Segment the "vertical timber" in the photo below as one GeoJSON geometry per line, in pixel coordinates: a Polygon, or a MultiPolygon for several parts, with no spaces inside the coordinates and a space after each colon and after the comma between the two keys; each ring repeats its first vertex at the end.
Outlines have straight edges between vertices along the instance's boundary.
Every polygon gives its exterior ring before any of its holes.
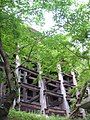
{"type": "MultiPolygon", "coordinates": [[[[15,71],[16,75],[16,79],[19,84],[20,82],[20,73],[19,69],[20,63],[20,59],[18,54],[19,50],[18,52],[19,45],[18,44],[17,48],[16,61],[16,70],[15,71]]],[[[18,97],[17,102],[19,105],[19,111],[20,109],[20,85],[18,88],[18,97]]],[[[13,109],[15,107],[16,103],[16,99],[14,99],[13,105],[13,109]]]]}
{"type": "Polygon", "coordinates": [[[60,85],[61,91],[61,92],[63,95],[63,104],[64,108],[66,111],[67,116],[69,117],[70,111],[69,105],[67,100],[66,97],[66,92],[63,82],[64,82],[62,72],[61,73],[61,68],[60,64],[57,64],[58,73],[58,77],[61,83],[60,85]]]}
{"type": "MultiPolygon", "coordinates": [[[[23,100],[26,101],[27,101],[27,93],[26,88],[23,88],[23,100]]],[[[22,82],[27,83],[27,78],[26,80],[27,72],[24,72],[24,81],[22,82]]]]}
{"type": "Polygon", "coordinates": [[[44,94],[45,87],[44,86],[44,80],[42,80],[42,74],[41,65],[42,64],[38,63],[38,68],[39,76],[39,80],[40,94],[40,101],[41,109],[41,113],[45,115],[46,103],[46,96],[44,94]]]}

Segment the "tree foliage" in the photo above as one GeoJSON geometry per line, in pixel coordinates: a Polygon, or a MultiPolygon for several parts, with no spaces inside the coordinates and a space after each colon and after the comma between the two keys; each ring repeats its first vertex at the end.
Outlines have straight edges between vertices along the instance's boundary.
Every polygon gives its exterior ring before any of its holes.
{"type": "Polygon", "coordinates": [[[25,62],[25,58],[26,60],[28,58],[37,62],[38,60],[41,62],[43,71],[47,73],[51,71],[56,71],[56,65],[59,61],[65,73],[66,72],[70,72],[73,68],[79,75],[79,79],[81,82],[86,80],[89,79],[90,63],[90,44],[88,36],[88,33],[90,29],[89,17],[89,11],[90,3],[85,3],[79,4],[77,1],[73,0],[63,0],[51,1],[53,0],[48,1],[44,1],[38,0],[31,2],[27,0],[23,1],[23,0],[16,1],[18,0],[13,1],[9,0],[7,1],[3,0],[2,2],[1,0],[1,5],[0,9],[1,9],[0,17],[1,35],[3,42],[4,48],[7,53],[9,59],[12,64],[14,59],[14,54],[18,53],[17,52],[16,47],[18,43],[20,47],[20,49],[19,54],[22,60],[22,64],[24,62],[25,65],[29,64],[25,62]],[[32,29],[27,25],[25,25],[25,22],[29,21],[30,23],[37,22],[35,23],[40,23],[44,22],[44,12],[47,11],[51,11],[53,14],[53,18],[55,22],[55,25],[53,31],[56,31],[54,35],[53,33],[52,36],[46,34],[42,34],[39,32],[32,29]],[[62,26],[65,34],[56,34],[57,30],[59,31],[62,26]]]}

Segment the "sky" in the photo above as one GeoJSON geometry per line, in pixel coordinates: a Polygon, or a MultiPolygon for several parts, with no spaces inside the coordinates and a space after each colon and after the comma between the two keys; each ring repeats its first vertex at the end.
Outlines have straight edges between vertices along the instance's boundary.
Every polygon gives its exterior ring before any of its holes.
{"type": "Polygon", "coordinates": [[[44,15],[45,20],[45,24],[42,26],[37,25],[34,23],[33,22],[32,27],[36,29],[37,30],[41,31],[45,30],[46,31],[51,29],[55,23],[53,19],[53,15],[52,12],[45,12],[44,15]]]}
{"type": "MultiPolygon", "coordinates": [[[[41,32],[44,31],[49,31],[55,24],[54,19],[53,21],[53,16],[52,12],[45,12],[44,15],[45,20],[45,24],[42,26],[37,25],[34,23],[32,24],[32,28],[33,28],[41,32]]],[[[76,3],[79,4],[84,4],[89,2],[89,0],[76,0],[76,3]]],[[[72,5],[71,8],[72,12],[75,8],[74,5],[72,5]]],[[[61,28],[61,30],[62,30],[62,29],[61,28]]]]}

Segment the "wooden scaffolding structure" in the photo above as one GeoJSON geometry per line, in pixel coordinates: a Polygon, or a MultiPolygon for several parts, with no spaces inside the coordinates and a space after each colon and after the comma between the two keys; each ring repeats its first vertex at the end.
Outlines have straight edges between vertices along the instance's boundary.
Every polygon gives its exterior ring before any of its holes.
{"type": "MultiPolygon", "coordinates": [[[[14,101],[14,106],[15,108],[23,111],[32,112],[40,112],[44,114],[51,115],[53,114],[58,115],[65,115],[69,116],[70,112],[70,108],[72,96],[69,91],[71,89],[75,86],[76,86],[76,83],[75,74],[71,73],[70,74],[66,74],[62,72],[60,66],[58,66],[57,79],[55,80],[50,77],[43,75],[42,76],[41,80],[38,80],[39,76],[40,73],[38,72],[36,68],[32,69],[29,69],[25,67],[18,64],[18,68],[16,71],[18,78],[18,82],[19,86],[18,91],[19,91],[19,95],[18,99],[14,101]]],[[[0,101],[3,96],[3,100],[7,91],[6,90],[6,83],[1,83],[0,86],[0,101]]],[[[2,62],[0,62],[0,71],[3,71],[3,67],[4,63],[2,62]]]]}

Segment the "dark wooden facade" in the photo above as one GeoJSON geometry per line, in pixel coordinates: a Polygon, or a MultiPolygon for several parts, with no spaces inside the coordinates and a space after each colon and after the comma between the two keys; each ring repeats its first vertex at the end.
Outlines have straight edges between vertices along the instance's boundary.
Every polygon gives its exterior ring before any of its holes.
{"type": "MultiPolygon", "coordinates": [[[[19,78],[19,82],[18,80],[19,86],[19,96],[18,100],[15,100],[15,108],[23,111],[32,112],[42,112],[43,114],[43,111],[41,111],[41,107],[43,102],[44,101],[40,102],[41,97],[40,97],[42,93],[42,97],[44,94],[45,99],[44,99],[46,103],[46,107],[44,108],[45,114],[50,115],[54,114],[57,115],[67,115],[67,107],[65,107],[65,103],[66,101],[69,107],[71,104],[72,95],[70,94],[69,90],[73,88],[75,85],[73,81],[73,76],[72,74],[68,74],[62,73],[63,83],[63,88],[65,92],[66,96],[62,91],[62,84],[60,79],[55,80],[51,78],[44,75],[42,75],[42,79],[44,82],[44,91],[42,92],[39,91],[43,88],[41,87],[39,87],[39,82],[38,75],[39,77],[39,72],[35,71],[38,69],[27,69],[27,68],[23,66],[19,66],[18,70],[19,78]]],[[[0,86],[0,100],[2,100],[2,96],[4,100],[5,99],[4,97],[7,91],[6,92],[6,87],[7,87],[5,83],[1,83],[0,86]]],[[[3,62],[1,62],[0,65],[0,71],[3,71],[3,62]]]]}
{"type": "MultiPolygon", "coordinates": [[[[18,84],[20,84],[20,104],[19,102],[20,106],[19,105],[20,109],[20,110],[36,112],[40,112],[41,110],[40,95],[40,91],[41,87],[40,89],[38,82],[38,77],[39,73],[38,72],[34,70],[28,69],[22,66],[19,67],[20,81],[22,81],[18,84]]],[[[45,97],[46,101],[46,103],[45,114],[52,115],[50,114],[61,115],[66,115],[66,109],[62,106],[64,106],[63,93],[62,95],[61,90],[60,86],[61,86],[60,80],[55,80],[49,77],[46,77],[45,75],[43,76],[42,77],[42,78],[44,82],[44,91],[43,93],[45,97]]],[[[69,89],[74,87],[73,83],[73,79],[72,75],[69,75],[63,74],[64,82],[63,84],[65,88],[67,96],[66,97],[68,104],[69,104],[71,99],[71,95],[69,93],[69,89]]]]}

